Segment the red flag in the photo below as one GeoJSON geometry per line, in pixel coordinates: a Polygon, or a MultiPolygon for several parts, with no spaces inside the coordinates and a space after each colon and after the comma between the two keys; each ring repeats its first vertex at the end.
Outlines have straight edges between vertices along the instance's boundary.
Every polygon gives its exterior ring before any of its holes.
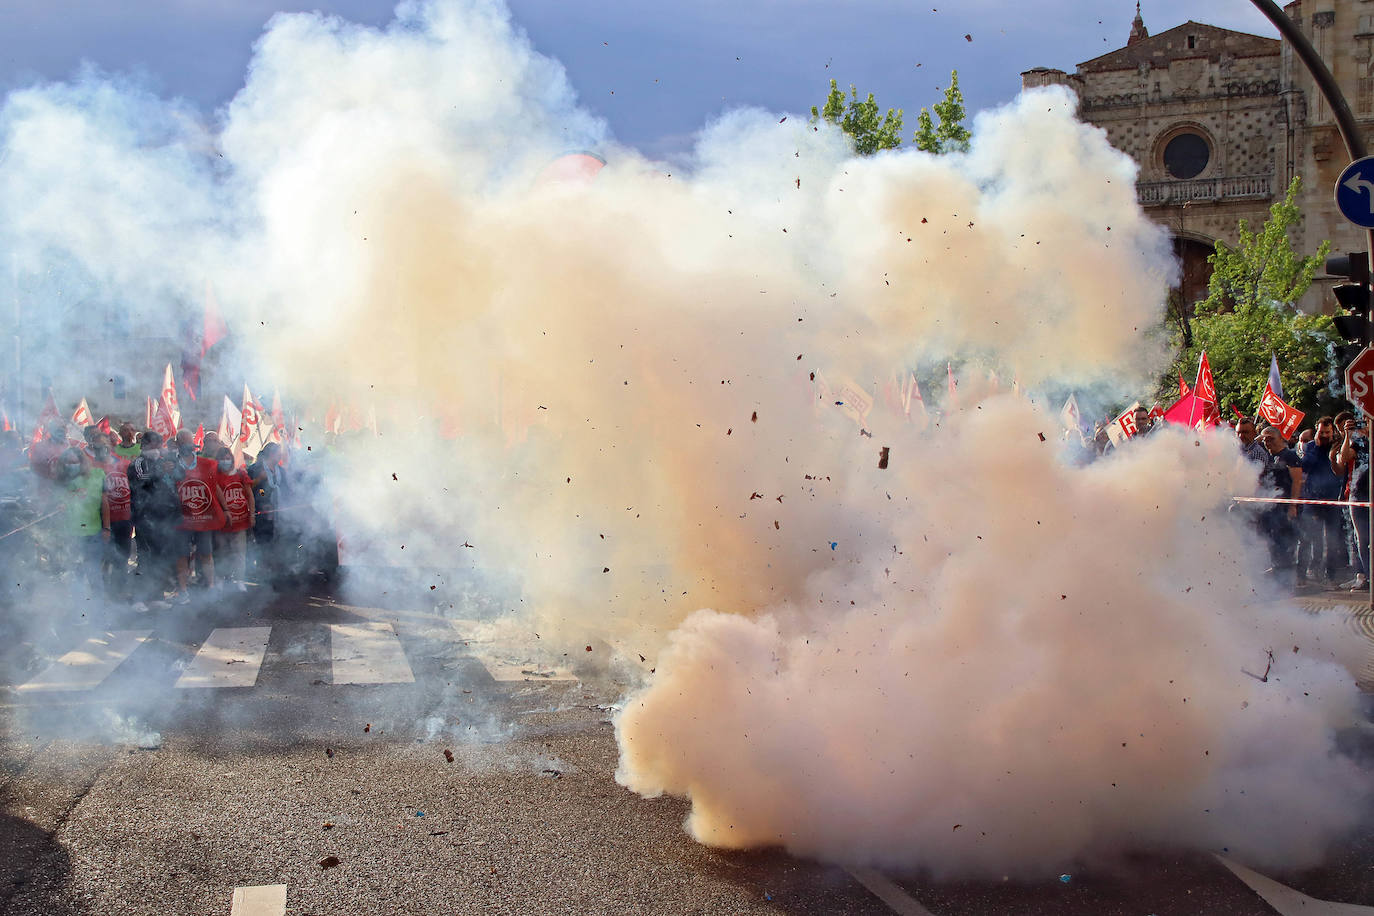
{"type": "Polygon", "coordinates": [[[1190,387],[1186,382],[1180,372],[1178,376],[1180,398],[1185,398],[1190,394],[1192,389],[1190,387]]]}
{"type": "Polygon", "coordinates": [[[6,410],[2,407],[0,407],[0,431],[7,432],[12,430],[12,426],[6,410]]]}
{"type": "Polygon", "coordinates": [[[203,358],[211,348],[227,335],[227,327],[221,314],[220,309],[210,284],[207,279],[203,327],[200,353],[203,358]]]}
{"type": "Polygon", "coordinates": [[[271,434],[268,438],[268,442],[275,442],[279,444],[285,444],[286,438],[285,419],[278,392],[274,389],[271,408],[272,430],[271,434]]]}
{"type": "Polygon", "coordinates": [[[1162,419],[1164,416],[1164,410],[1159,402],[1156,402],[1149,412],[1149,417],[1157,419],[1162,419]]]}
{"type": "Polygon", "coordinates": [[[61,420],[62,416],[57,409],[52,391],[49,388],[44,405],[31,438],[31,443],[35,444],[42,441],[44,431],[49,423],[61,420]]]}
{"type": "Polygon", "coordinates": [[[112,435],[113,433],[107,416],[102,416],[96,425],[105,435],[112,435]]]}
{"type": "Polygon", "coordinates": [[[890,378],[883,386],[883,396],[884,402],[893,413],[899,415],[903,413],[902,397],[900,391],[900,382],[894,369],[890,378]]]}
{"type": "Polygon", "coordinates": [[[340,413],[336,402],[332,400],[324,415],[324,433],[337,433],[340,431],[340,413]]]}
{"type": "Polygon", "coordinates": [[[72,418],[72,422],[84,428],[93,425],[95,421],[84,396],[75,409],[72,418]]]}
{"type": "Polygon", "coordinates": [[[1215,406],[1201,401],[1195,390],[1165,411],[1164,418],[1167,422],[1191,428],[1220,426],[1220,416],[1215,406]]]}
{"type": "Polygon", "coordinates": [[[193,438],[193,443],[198,451],[203,450],[204,446],[204,431],[203,424],[198,424],[196,431],[193,438]]]}
{"type": "Polygon", "coordinates": [[[342,412],[339,425],[339,432],[355,432],[363,429],[363,423],[361,415],[356,403],[350,402],[342,412]]]}
{"type": "Polygon", "coordinates": [[[187,394],[193,401],[197,399],[197,393],[200,383],[200,374],[202,363],[208,351],[227,335],[227,327],[223,319],[211,286],[207,279],[202,326],[199,341],[195,340],[191,327],[187,328],[187,340],[183,348],[181,363],[183,375],[182,384],[187,394]]]}
{"type": "Polygon", "coordinates": [[[144,429],[152,429],[154,411],[153,402],[150,396],[146,400],[144,429]]]}
{"type": "Polygon", "coordinates": [[[1201,356],[1197,378],[1195,384],[1196,393],[1199,400],[1214,405],[1218,403],[1212,372],[1205,350],[1201,356]]]}
{"type": "Polygon", "coordinates": [[[1244,420],[1249,419],[1233,404],[1229,404],[1230,408],[1239,420],[1244,420]]]}
{"type": "Polygon", "coordinates": [[[1211,368],[1205,350],[1200,357],[1199,367],[1192,394],[1193,398],[1193,410],[1190,415],[1187,425],[1191,427],[1200,423],[1213,426],[1220,424],[1219,403],[1216,392],[1211,368]]]}
{"type": "Polygon", "coordinates": [[[1306,415],[1302,412],[1297,410],[1289,405],[1273,391],[1272,387],[1267,381],[1260,404],[1260,413],[1271,423],[1279,428],[1281,433],[1285,439],[1289,439],[1297,429],[1306,415]]]}

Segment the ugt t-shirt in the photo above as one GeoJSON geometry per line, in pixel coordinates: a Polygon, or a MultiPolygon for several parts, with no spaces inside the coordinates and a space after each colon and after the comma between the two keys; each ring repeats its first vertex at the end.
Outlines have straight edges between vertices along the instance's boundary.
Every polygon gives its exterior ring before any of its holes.
{"type": "Polygon", "coordinates": [[[130,461],[117,455],[110,455],[106,461],[96,465],[106,472],[105,491],[108,499],[111,522],[129,521],[132,517],[131,493],[128,472],[130,461]]]}
{"type": "Polygon", "coordinates": [[[252,484],[245,470],[238,470],[228,474],[219,473],[217,480],[224,497],[224,507],[227,519],[224,531],[235,532],[246,530],[252,525],[253,520],[249,508],[249,496],[252,484]]]}
{"type": "Polygon", "coordinates": [[[177,491],[181,506],[181,520],[179,527],[184,530],[197,531],[215,531],[224,528],[225,516],[213,489],[217,473],[217,462],[208,458],[198,458],[195,467],[184,471],[184,475],[177,483],[177,491]]]}

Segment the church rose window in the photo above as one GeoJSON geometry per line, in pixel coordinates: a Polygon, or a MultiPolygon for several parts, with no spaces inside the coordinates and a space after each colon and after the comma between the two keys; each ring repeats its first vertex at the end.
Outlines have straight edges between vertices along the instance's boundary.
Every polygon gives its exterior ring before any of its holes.
{"type": "Polygon", "coordinates": [[[1202,173],[1210,160],[1210,150],[1207,141],[1199,133],[1185,132],[1179,134],[1168,141],[1163,151],[1163,160],[1165,168],[1171,176],[1177,179],[1191,179],[1202,173]]]}

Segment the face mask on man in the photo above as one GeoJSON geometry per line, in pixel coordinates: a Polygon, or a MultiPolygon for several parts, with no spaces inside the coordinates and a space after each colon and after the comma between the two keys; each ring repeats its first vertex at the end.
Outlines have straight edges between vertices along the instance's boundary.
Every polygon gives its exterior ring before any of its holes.
{"type": "Polygon", "coordinates": [[[71,480],[80,476],[81,468],[80,462],[68,462],[64,461],[61,466],[61,472],[64,479],[71,480]]]}
{"type": "Polygon", "coordinates": [[[233,471],[234,463],[232,459],[225,459],[218,462],[218,468],[221,473],[227,474],[233,471]]]}
{"type": "Polygon", "coordinates": [[[195,467],[197,463],[197,458],[194,451],[190,451],[182,450],[179,455],[181,466],[189,470],[195,467]]]}
{"type": "Polygon", "coordinates": [[[161,449],[157,448],[148,448],[142,450],[142,455],[150,461],[157,461],[161,454],[161,449]]]}

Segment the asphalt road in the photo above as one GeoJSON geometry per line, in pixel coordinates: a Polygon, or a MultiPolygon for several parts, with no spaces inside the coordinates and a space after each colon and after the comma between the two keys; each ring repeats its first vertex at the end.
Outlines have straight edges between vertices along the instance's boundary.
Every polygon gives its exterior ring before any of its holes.
{"type": "MultiPolygon", "coordinates": [[[[625,685],[584,673],[581,679],[464,635],[464,626],[430,613],[348,607],[305,591],[268,600],[255,593],[207,607],[71,618],[0,649],[0,914],[230,914],[236,888],[285,885],[285,913],[323,916],[456,913],[879,914],[1270,914],[1278,912],[1209,854],[1167,851],[1099,861],[1036,881],[933,882],[920,876],[871,874],[793,858],[780,851],[722,852],[695,844],[680,827],[688,808],[682,799],[641,799],[615,784],[616,749],[610,719],[625,685]],[[29,690],[65,652],[146,633],[94,687],[29,690]],[[250,643],[262,633],[261,663],[249,686],[184,687],[189,671],[238,671],[255,662],[250,643]],[[205,649],[227,632],[246,640],[204,670],[205,649]],[[379,640],[347,657],[337,655],[343,632],[379,640]],[[391,682],[342,684],[344,670],[353,671],[391,682]]],[[[1274,876],[1312,896],[1374,907],[1374,831],[1365,830],[1334,847],[1328,865],[1302,874],[1274,876]]],[[[1348,736],[1352,754],[1374,761],[1364,731],[1348,736]]],[[[240,903],[237,916],[282,912],[240,903]]],[[[75,665],[116,660],[67,657],[75,665]]]]}

